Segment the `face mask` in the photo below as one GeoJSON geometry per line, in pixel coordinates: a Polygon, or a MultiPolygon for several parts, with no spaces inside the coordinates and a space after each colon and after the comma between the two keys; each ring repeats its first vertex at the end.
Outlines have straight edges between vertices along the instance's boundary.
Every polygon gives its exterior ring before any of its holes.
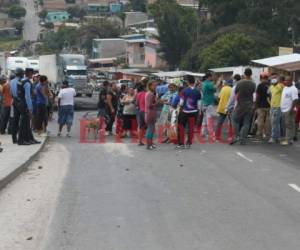
{"type": "Polygon", "coordinates": [[[278,80],[277,82],[277,79],[272,79],[271,82],[271,84],[277,84],[278,80]]]}

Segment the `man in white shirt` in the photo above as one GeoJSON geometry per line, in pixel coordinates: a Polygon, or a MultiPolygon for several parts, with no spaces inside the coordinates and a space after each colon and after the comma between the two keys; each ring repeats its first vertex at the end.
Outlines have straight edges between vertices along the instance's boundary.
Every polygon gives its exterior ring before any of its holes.
{"type": "Polygon", "coordinates": [[[295,132],[295,118],[296,114],[295,109],[297,104],[298,98],[298,92],[297,88],[293,85],[292,79],[290,76],[286,77],[285,82],[286,87],[283,89],[281,101],[281,109],[284,125],[285,123],[285,140],[281,142],[281,145],[285,145],[284,146],[293,144],[293,139],[295,132]]]}
{"type": "Polygon", "coordinates": [[[74,88],[70,87],[67,81],[64,81],[62,85],[62,89],[60,91],[58,95],[58,104],[59,116],[58,120],[59,128],[58,136],[61,136],[61,132],[65,124],[67,127],[67,132],[66,136],[70,138],[70,133],[73,121],[74,115],[74,97],[76,96],[76,92],[74,88]]]}

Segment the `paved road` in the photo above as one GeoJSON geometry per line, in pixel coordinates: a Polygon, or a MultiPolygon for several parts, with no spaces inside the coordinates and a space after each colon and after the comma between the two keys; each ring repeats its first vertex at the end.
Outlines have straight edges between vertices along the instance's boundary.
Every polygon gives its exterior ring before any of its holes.
{"type": "Polygon", "coordinates": [[[5,226],[0,229],[0,249],[21,250],[25,249],[36,250],[171,250],[268,250],[299,249],[300,243],[300,145],[284,148],[274,145],[254,143],[245,147],[216,144],[195,145],[191,150],[175,151],[171,145],[159,145],[158,152],[149,152],[127,140],[120,144],[115,144],[112,137],[103,144],[79,144],[79,120],[86,112],[76,113],[75,125],[71,138],[55,137],[56,123],[51,121],[50,125],[53,135],[40,156],[24,174],[0,192],[0,211],[4,214],[0,218],[0,224],[5,226]]]}
{"type": "MultiPolygon", "coordinates": [[[[53,220],[46,234],[48,238],[44,242],[44,250],[73,250],[77,249],[102,250],[197,250],[201,249],[210,250],[265,250],[300,249],[300,192],[296,190],[300,185],[299,145],[289,148],[268,145],[230,146],[217,144],[195,145],[190,151],[175,151],[172,146],[160,146],[158,152],[148,152],[144,149],[128,142],[121,144],[109,143],[101,144],[78,144],[78,126],[73,132],[73,138],[51,138],[52,143],[63,145],[69,152],[69,171],[64,181],[53,220]]],[[[77,115],[78,119],[83,113],[77,115]]]]}
{"type": "Polygon", "coordinates": [[[24,22],[23,39],[26,41],[37,41],[40,31],[39,20],[38,13],[35,7],[35,0],[21,0],[21,5],[26,9],[27,13],[24,20],[25,24],[24,22]]]}
{"type": "Polygon", "coordinates": [[[97,109],[98,96],[99,95],[95,92],[92,97],[88,97],[84,96],[78,97],[75,98],[75,109],[78,110],[93,110],[97,109]]]}

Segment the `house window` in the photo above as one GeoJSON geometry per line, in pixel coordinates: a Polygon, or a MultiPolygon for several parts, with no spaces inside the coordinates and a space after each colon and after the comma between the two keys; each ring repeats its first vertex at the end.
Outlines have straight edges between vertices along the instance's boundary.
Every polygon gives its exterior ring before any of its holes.
{"type": "Polygon", "coordinates": [[[144,47],[144,43],[139,43],[139,47],[142,48],[144,47]]]}

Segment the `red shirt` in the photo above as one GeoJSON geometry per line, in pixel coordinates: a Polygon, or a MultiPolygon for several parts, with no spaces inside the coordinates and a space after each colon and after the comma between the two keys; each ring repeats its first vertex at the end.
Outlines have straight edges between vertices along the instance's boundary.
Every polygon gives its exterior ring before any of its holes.
{"type": "Polygon", "coordinates": [[[144,112],[145,112],[145,102],[146,92],[144,91],[142,92],[137,93],[136,97],[136,101],[139,111],[144,112]]]}
{"type": "Polygon", "coordinates": [[[3,87],[2,93],[3,99],[3,106],[6,107],[10,107],[12,104],[12,97],[10,92],[10,88],[8,83],[4,84],[3,87]]]}

